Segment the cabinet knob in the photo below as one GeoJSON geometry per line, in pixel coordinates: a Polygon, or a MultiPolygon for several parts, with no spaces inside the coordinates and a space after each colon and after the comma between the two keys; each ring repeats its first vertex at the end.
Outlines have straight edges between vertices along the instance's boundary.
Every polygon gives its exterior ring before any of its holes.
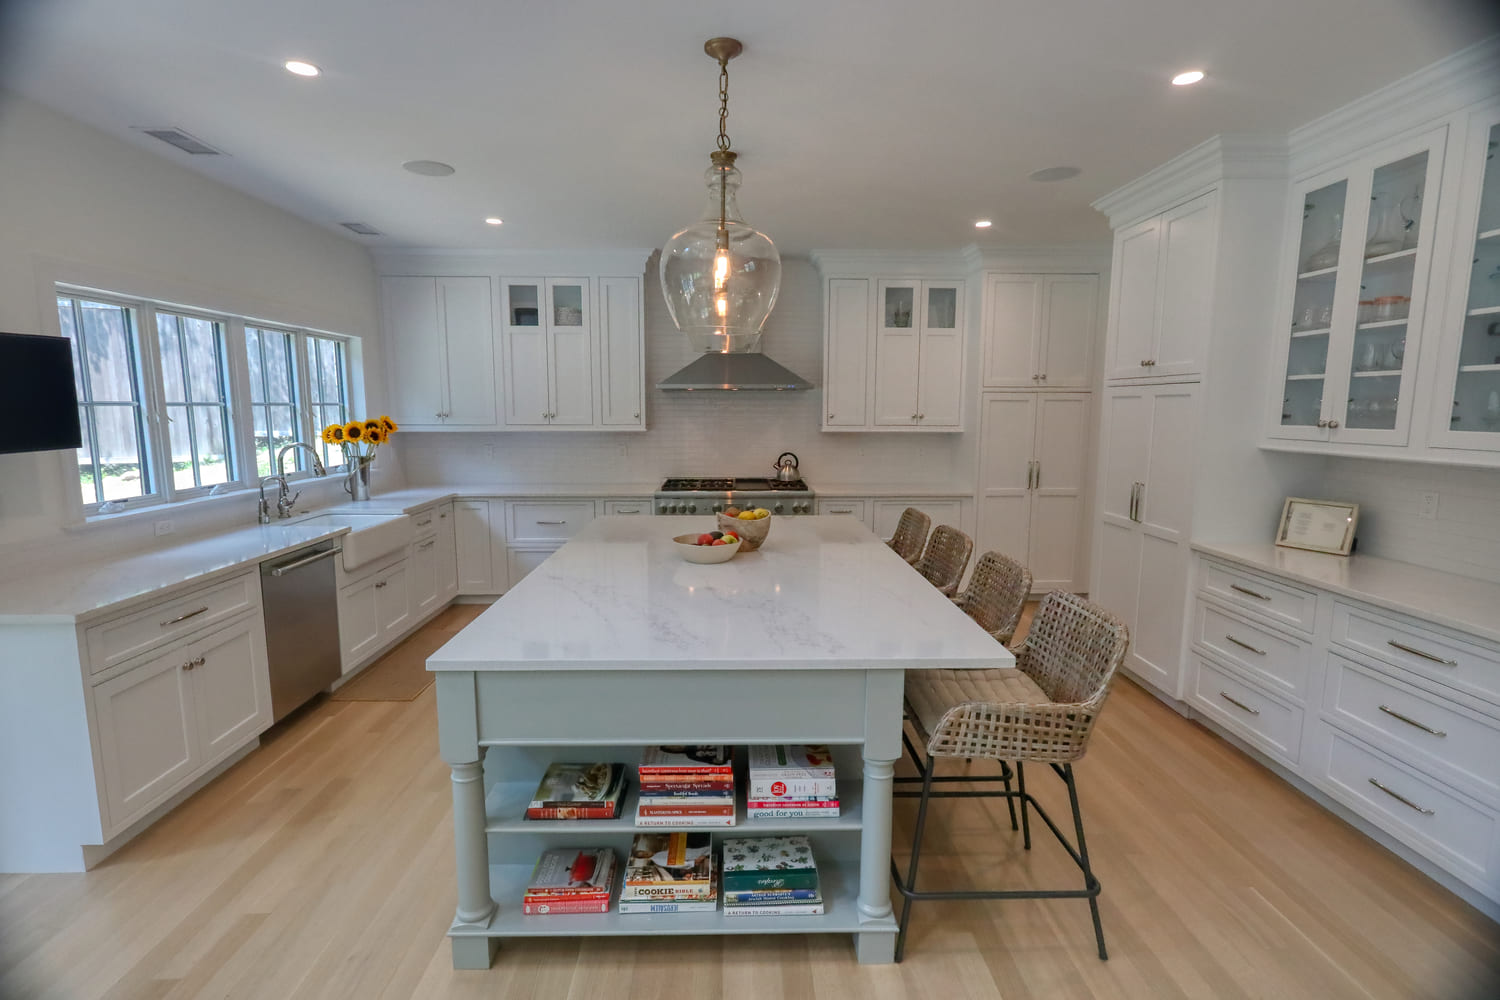
{"type": "Polygon", "coordinates": [[[641,413],[637,412],[633,414],[633,418],[635,419],[639,419],[640,418],[640,414],[641,413]]]}
{"type": "Polygon", "coordinates": [[[388,581],[377,581],[374,585],[376,589],[384,588],[387,584],[388,581]]]}
{"type": "Polygon", "coordinates": [[[1328,421],[1328,427],[1331,429],[1337,429],[1339,426],[1339,421],[1336,419],[1332,419],[1328,421]]]}
{"type": "Polygon", "coordinates": [[[925,414],[920,413],[916,416],[919,421],[923,419],[925,419],[925,414]]]}
{"type": "Polygon", "coordinates": [[[828,415],[828,419],[832,420],[836,416],[831,411],[828,415]]]}
{"type": "Polygon", "coordinates": [[[1039,380],[1045,381],[1047,377],[1048,376],[1044,373],[1043,373],[1038,376],[1039,380]]]}
{"type": "Polygon", "coordinates": [[[1141,367],[1149,367],[1151,363],[1150,361],[1144,359],[1139,362],[1141,367]]]}

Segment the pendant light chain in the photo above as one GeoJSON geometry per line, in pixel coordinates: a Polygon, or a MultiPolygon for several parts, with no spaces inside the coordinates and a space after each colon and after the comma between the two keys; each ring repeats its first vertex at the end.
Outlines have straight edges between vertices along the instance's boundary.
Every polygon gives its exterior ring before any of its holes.
{"type": "Polygon", "coordinates": [[[727,58],[720,58],[721,71],[719,81],[719,94],[721,103],[719,115],[719,132],[717,140],[718,148],[722,151],[729,151],[731,143],[726,133],[728,88],[727,58]]]}

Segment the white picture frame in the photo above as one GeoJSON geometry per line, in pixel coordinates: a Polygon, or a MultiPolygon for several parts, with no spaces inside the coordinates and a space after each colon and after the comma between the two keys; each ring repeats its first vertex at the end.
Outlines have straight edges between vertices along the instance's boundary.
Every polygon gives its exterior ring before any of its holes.
{"type": "Polygon", "coordinates": [[[1359,504],[1349,502],[1293,497],[1288,497],[1285,501],[1275,540],[1277,546],[1307,550],[1347,556],[1351,550],[1358,520],[1359,504]]]}

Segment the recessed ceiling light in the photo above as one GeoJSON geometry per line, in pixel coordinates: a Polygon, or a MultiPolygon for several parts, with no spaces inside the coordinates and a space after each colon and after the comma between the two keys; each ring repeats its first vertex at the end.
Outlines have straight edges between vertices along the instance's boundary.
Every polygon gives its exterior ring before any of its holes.
{"type": "Polygon", "coordinates": [[[976,220],[974,224],[975,228],[979,228],[982,229],[991,227],[993,225],[992,220],[986,219],[976,220]]]}
{"type": "Polygon", "coordinates": [[[1203,79],[1205,75],[1203,71],[1199,70],[1190,70],[1178,74],[1171,79],[1172,84],[1178,86],[1185,86],[1197,83],[1203,79]]]}
{"type": "Polygon", "coordinates": [[[319,75],[321,71],[318,66],[308,62],[299,60],[288,60],[284,65],[285,69],[289,72],[293,74],[305,77],[315,77],[319,75]]]}
{"type": "Polygon", "coordinates": [[[484,219],[485,223],[492,226],[500,226],[503,221],[501,218],[492,216],[484,219]]]}
{"type": "Polygon", "coordinates": [[[1069,179],[1078,176],[1081,172],[1080,168],[1072,166],[1055,166],[1037,170],[1028,175],[1031,180],[1041,182],[1051,182],[1069,179]]]}
{"type": "Polygon", "coordinates": [[[424,160],[412,160],[402,164],[404,169],[417,175],[436,177],[446,177],[455,173],[455,169],[450,165],[438,161],[424,160]]]}

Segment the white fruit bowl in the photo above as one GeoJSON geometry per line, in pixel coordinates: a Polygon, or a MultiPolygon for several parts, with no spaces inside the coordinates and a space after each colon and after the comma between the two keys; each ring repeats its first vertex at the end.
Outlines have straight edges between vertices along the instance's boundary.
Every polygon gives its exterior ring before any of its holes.
{"type": "Polygon", "coordinates": [[[738,540],[727,545],[702,546],[695,544],[700,533],[677,535],[673,539],[683,559],[691,563],[712,564],[727,562],[739,552],[742,543],[738,540]]]}
{"type": "Polygon", "coordinates": [[[745,520],[720,513],[716,515],[719,530],[727,532],[734,531],[743,541],[744,551],[756,551],[767,538],[772,517],[745,520]]]}

